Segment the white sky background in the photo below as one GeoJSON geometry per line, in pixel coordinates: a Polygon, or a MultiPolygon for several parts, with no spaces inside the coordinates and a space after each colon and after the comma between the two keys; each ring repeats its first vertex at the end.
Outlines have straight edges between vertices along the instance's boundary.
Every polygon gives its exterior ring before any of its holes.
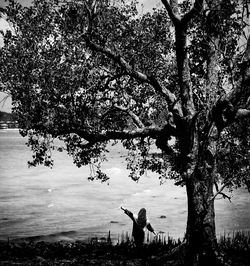
{"type": "MultiPolygon", "coordinates": [[[[140,13],[142,12],[146,12],[152,10],[153,7],[155,7],[159,6],[160,2],[160,0],[139,0],[139,4],[138,9],[140,13]]],[[[0,92],[0,111],[9,112],[11,112],[11,99],[9,96],[5,101],[3,100],[5,97],[7,95],[1,92],[0,92]]],[[[8,23],[2,18],[0,18],[0,28],[1,30],[8,29],[9,27],[8,23]]],[[[30,4],[33,1],[31,0],[19,0],[20,3],[25,6],[30,4]]],[[[0,0],[0,7],[2,7],[6,6],[6,1],[4,0],[0,0]]],[[[0,37],[0,48],[3,44],[3,41],[0,37]]]]}

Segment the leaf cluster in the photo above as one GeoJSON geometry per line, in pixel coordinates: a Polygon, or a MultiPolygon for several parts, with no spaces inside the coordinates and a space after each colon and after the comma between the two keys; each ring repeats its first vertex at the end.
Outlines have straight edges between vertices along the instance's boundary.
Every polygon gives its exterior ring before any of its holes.
{"type": "Polygon", "coordinates": [[[249,121],[246,119],[241,121],[236,124],[233,124],[224,131],[218,148],[217,161],[217,169],[222,178],[222,183],[227,185],[231,189],[241,187],[247,188],[250,192],[250,178],[249,180],[250,172],[250,134],[250,126],[249,121]]]}

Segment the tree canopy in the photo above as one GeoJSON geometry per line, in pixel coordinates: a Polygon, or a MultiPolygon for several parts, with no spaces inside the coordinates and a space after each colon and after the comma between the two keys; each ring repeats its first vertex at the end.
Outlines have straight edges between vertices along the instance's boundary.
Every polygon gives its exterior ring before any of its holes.
{"type": "Polygon", "coordinates": [[[5,11],[16,32],[4,34],[4,46],[0,51],[0,63],[1,89],[11,93],[13,100],[13,110],[18,118],[22,136],[28,136],[28,144],[34,152],[33,160],[28,163],[34,166],[41,164],[52,166],[53,162],[51,155],[53,149],[66,149],[78,167],[88,164],[94,164],[97,173],[89,178],[107,181],[108,176],[100,170],[111,141],[115,145],[119,140],[128,151],[128,167],[131,171],[130,176],[136,181],[148,169],[158,173],[162,181],[166,178],[174,178],[177,185],[186,185],[188,201],[187,242],[191,244],[192,264],[196,257],[195,252],[207,254],[216,249],[213,199],[219,195],[229,197],[222,192],[225,187],[238,187],[243,185],[249,189],[249,94],[250,74],[249,70],[250,48],[250,39],[247,35],[249,8],[247,1],[206,0],[184,1],[180,4],[175,0],[170,1],[162,0],[162,8],[154,10],[150,13],[138,14],[136,1],[98,1],[94,0],[58,1],[35,0],[31,7],[23,7],[11,0],[5,11]],[[54,139],[62,140],[65,146],[57,147],[52,143],[54,139]],[[213,186],[217,190],[213,194],[213,186]],[[208,241],[210,245],[202,245],[208,241]],[[200,245],[206,252],[201,251],[200,245]]]}
{"type": "MultiPolygon", "coordinates": [[[[132,150],[133,161],[137,158],[138,163],[128,164],[133,172],[132,176],[136,181],[146,168],[157,171],[166,177],[166,161],[153,155],[153,160],[149,160],[150,144],[155,144],[164,151],[170,161],[178,156],[178,141],[175,147],[169,147],[168,141],[177,134],[173,119],[172,109],[178,109],[179,98],[183,98],[182,93],[178,87],[178,74],[175,53],[173,23],[165,9],[154,9],[152,13],[138,14],[135,0],[127,4],[122,2],[114,4],[109,1],[43,1],[37,1],[30,7],[23,7],[12,0],[7,8],[8,17],[15,29],[15,33],[7,32],[5,36],[5,46],[1,50],[1,82],[5,85],[4,90],[10,90],[13,98],[13,111],[18,114],[22,135],[29,135],[29,144],[36,153],[30,165],[44,164],[50,167],[53,162],[50,152],[54,138],[59,138],[65,142],[68,153],[73,156],[74,162],[79,166],[102,160],[108,140],[122,140],[124,146],[132,150]],[[140,167],[140,172],[132,167],[140,167]]],[[[239,47],[239,42],[245,26],[244,11],[235,3],[224,3],[221,10],[213,10],[207,5],[201,14],[192,21],[188,31],[189,42],[187,46],[189,54],[190,75],[189,79],[192,84],[192,100],[195,111],[200,116],[199,123],[204,124],[208,112],[213,106],[216,100],[221,99],[241,78],[239,63],[243,61],[244,41],[239,47]],[[211,40],[211,34],[219,36],[217,56],[219,61],[215,84],[210,87],[210,93],[206,79],[209,70],[206,65],[213,52],[208,49],[208,44],[211,40]]],[[[188,0],[180,5],[181,12],[187,20],[194,10],[188,0]]],[[[106,180],[106,174],[98,176],[106,180]]],[[[178,166],[173,169],[178,170],[178,166]]]]}
{"type": "Polygon", "coordinates": [[[129,5],[113,6],[107,1],[97,5],[93,28],[90,39],[87,33],[89,10],[85,8],[84,3],[74,2],[58,5],[54,2],[36,1],[32,7],[25,8],[13,3],[9,8],[10,17],[15,25],[16,34],[6,33],[5,38],[5,45],[2,51],[2,83],[16,83],[11,89],[13,100],[14,111],[19,115],[19,122],[23,135],[30,135],[30,144],[37,146],[35,160],[31,163],[35,165],[40,163],[51,164],[50,156],[45,154],[50,150],[49,145],[54,137],[65,140],[67,151],[72,155],[77,166],[84,165],[101,158],[101,154],[105,149],[107,142],[111,139],[119,139],[124,140],[124,146],[134,148],[151,142],[163,127],[161,123],[168,116],[167,103],[160,85],[158,91],[151,87],[151,83],[157,83],[154,76],[164,79],[166,75],[172,79],[164,81],[168,87],[175,83],[176,76],[171,77],[170,73],[176,71],[173,50],[173,41],[170,22],[165,12],[160,10],[139,17],[135,1],[129,5]],[[143,72],[150,73],[146,76],[143,72]]]}

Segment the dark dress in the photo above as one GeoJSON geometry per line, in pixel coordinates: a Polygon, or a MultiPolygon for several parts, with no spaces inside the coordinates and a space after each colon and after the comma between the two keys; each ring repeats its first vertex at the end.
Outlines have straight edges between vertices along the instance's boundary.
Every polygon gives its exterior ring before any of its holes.
{"type": "Polygon", "coordinates": [[[137,221],[137,217],[131,212],[127,210],[125,210],[125,213],[130,217],[133,222],[133,226],[132,235],[134,239],[136,247],[142,246],[144,241],[145,233],[144,229],[147,228],[149,231],[154,233],[154,230],[151,225],[149,221],[147,219],[145,225],[146,226],[142,227],[140,226],[137,221]]]}

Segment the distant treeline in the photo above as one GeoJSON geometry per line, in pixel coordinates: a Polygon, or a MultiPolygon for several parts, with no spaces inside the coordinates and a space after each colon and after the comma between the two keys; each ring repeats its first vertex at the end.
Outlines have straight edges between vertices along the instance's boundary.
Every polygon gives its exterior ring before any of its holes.
{"type": "Polygon", "coordinates": [[[14,114],[1,111],[0,112],[0,121],[15,121],[17,120],[14,114]]]}

